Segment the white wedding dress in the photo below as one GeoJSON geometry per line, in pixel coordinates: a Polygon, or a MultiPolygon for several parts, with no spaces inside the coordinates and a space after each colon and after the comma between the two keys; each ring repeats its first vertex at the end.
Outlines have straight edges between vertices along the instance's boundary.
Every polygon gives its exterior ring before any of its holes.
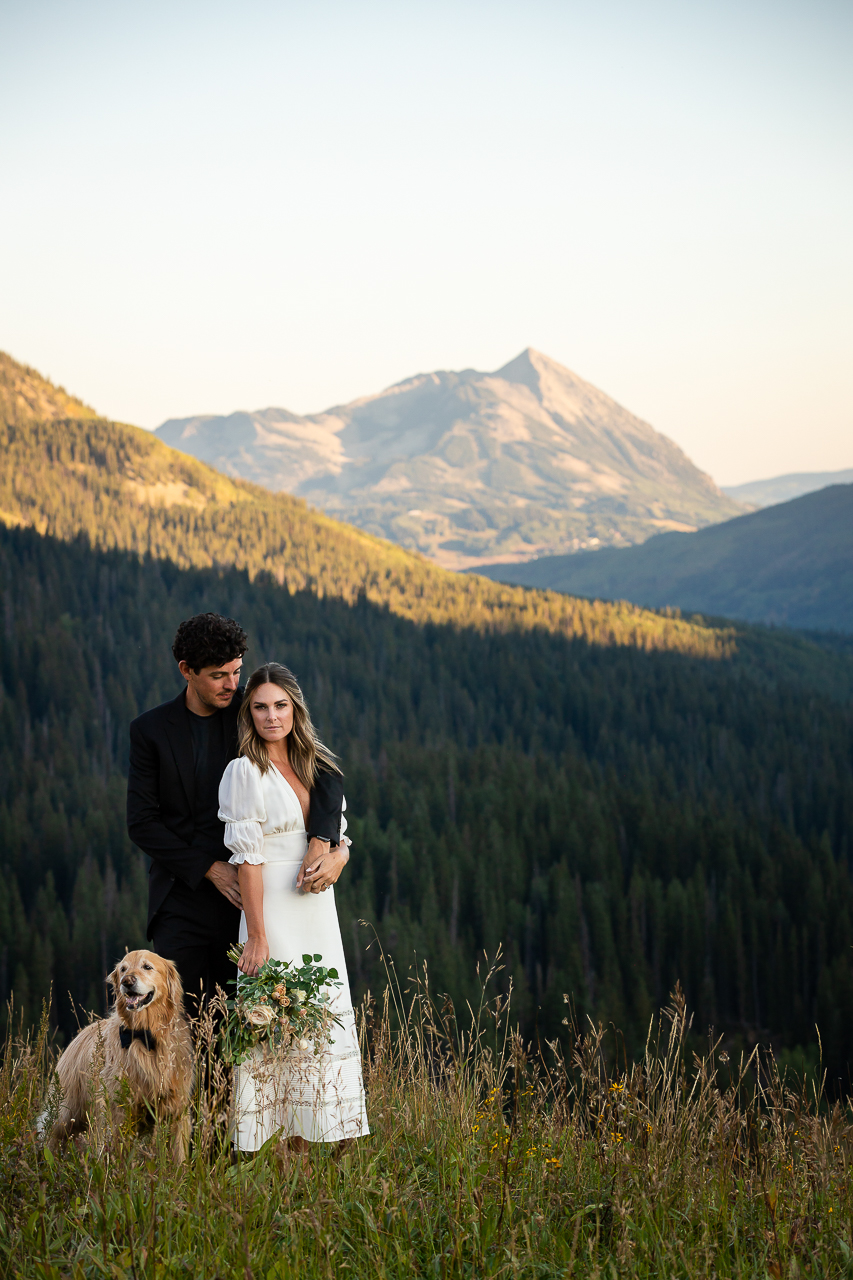
{"type": "MultiPolygon", "coordinates": [[[[235,1071],[234,1144],[238,1150],[254,1151],[275,1134],[300,1136],[312,1142],[329,1142],[368,1134],[360,1053],[333,888],[314,894],[296,888],[295,881],[307,848],[307,836],[300,802],[289,784],[273,765],[264,775],[245,757],[230,762],[219,785],[220,819],[226,823],[225,844],[232,853],[230,863],[263,864],[264,923],[271,958],[302,964],[302,953],[321,954],[323,966],[337,969],[342,986],[329,988],[330,1007],[343,1025],[333,1027],[334,1039],[316,1056],[312,1050],[289,1049],[283,1058],[258,1051],[235,1071]]],[[[241,917],[239,941],[247,940],[245,913],[241,917]]]]}

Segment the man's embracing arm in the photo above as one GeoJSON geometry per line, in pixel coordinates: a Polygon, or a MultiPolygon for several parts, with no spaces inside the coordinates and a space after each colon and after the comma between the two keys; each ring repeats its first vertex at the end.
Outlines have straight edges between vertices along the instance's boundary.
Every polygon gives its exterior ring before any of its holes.
{"type": "Polygon", "coordinates": [[[310,793],[310,807],[308,829],[309,838],[315,838],[335,844],[339,843],[343,800],[343,776],[339,773],[323,767],[318,774],[315,784],[310,793]]]}
{"type": "Polygon", "coordinates": [[[132,722],[130,729],[130,753],[127,800],[127,823],[130,839],[142,850],[166,869],[169,874],[184,881],[192,889],[197,888],[213,863],[222,858],[222,851],[213,848],[186,844],[162,822],[160,811],[159,780],[159,759],[157,749],[147,738],[137,722],[132,722]]]}
{"type": "Polygon", "coordinates": [[[336,771],[322,768],[310,793],[310,807],[308,827],[309,846],[296,880],[296,886],[311,892],[319,892],[335,883],[349,860],[349,850],[346,844],[340,845],[343,802],[343,776],[336,771]]]}

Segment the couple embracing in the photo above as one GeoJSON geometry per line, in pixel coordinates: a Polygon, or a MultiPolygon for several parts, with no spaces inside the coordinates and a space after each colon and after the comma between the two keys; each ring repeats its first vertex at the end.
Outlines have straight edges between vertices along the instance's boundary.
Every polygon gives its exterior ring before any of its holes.
{"type": "Polygon", "coordinates": [[[272,1070],[257,1057],[235,1071],[234,1144],[239,1151],[255,1151],[276,1133],[303,1151],[309,1142],[342,1142],[368,1133],[360,1057],[333,887],[348,860],[342,775],[331,752],[318,739],[299,685],[287,667],[271,662],[257,669],[242,688],[239,682],[248,637],[234,620],[207,613],[180,623],[172,649],[186,686],[175,699],[143,714],[131,724],[128,787],[128,828],[131,839],[150,857],[148,934],[157,952],[177,964],[190,1016],[199,1015],[205,1002],[237,975],[227,953],[236,938],[244,944],[239,969],[253,976],[268,958],[300,963],[303,953],[320,953],[324,966],[336,968],[343,983],[332,994],[330,1009],[338,1020],[331,1043],[320,1055],[294,1046],[272,1070]]]}

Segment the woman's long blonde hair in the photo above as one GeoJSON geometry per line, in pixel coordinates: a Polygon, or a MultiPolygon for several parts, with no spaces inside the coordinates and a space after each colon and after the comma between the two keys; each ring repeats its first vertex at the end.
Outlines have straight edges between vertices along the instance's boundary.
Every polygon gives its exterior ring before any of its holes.
{"type": "Polygon", "coordinates": [[[318,738],[300,687],[293,673],[281,664],[270,662],[252,672],[246,684],[238,716],[239,754],[251,760],[264,775],[271,767],[266,744],[256,730],[251,712],[251,703],[254,694],[261,685],[271,683],[279,687],[291,700],[293,708],[293,727],[287,738],[288,757],[291,766],[299,779],[309,791],[314,787],[319,772],[323,768],[341,774],[340,769],[333,754],[318,738]]]}

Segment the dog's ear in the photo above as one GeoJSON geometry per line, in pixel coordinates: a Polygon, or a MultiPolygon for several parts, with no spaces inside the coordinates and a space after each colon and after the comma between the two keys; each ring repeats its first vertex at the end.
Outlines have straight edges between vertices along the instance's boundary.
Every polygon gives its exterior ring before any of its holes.
{"type": "Polygon", "coordinates": [[[167,995],[168,1001],[176,1008],[182,1007],[183,989],[177,968],[173,962],[161,958],[165,973],[167,995]]]}
{"type": "Polygon", "coordinates": [[[111,989],[113,996],[117,997],[119,990],[119,984],[120,980],[119,973],[119,964],[117,963],[112,971],[107,975],[105,980],[107,984],[111,989]]]}

